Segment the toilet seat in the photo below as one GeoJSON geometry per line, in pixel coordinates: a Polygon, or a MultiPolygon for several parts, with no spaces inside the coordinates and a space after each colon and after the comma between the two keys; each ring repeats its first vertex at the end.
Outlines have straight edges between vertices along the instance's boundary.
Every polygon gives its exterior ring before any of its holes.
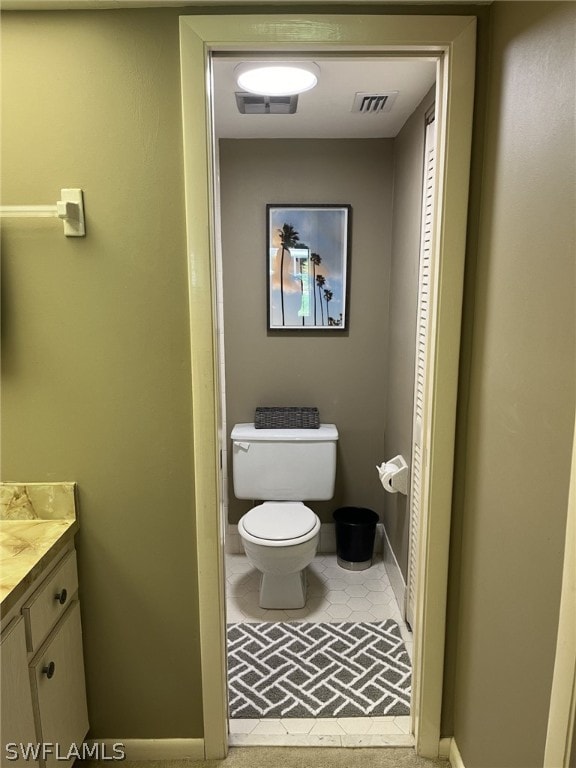
{"type": "Polygon", "coordinates": [[[278,542],[282,541],[298,539],[307,535],[315,528],[318,519],[314,512],[307,507],[301,502],[266,502],[255,507],[243,516],[242,522],[245,532],[258,539],[278,542]]]}

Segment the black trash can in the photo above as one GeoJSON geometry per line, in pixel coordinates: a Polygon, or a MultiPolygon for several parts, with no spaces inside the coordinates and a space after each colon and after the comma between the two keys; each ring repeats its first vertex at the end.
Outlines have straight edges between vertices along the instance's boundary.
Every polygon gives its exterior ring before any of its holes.
{"type": "Polygon", "coordinates": [[[333,516],[336,529],[337,561],[340,566],[349,570],[359,571],[367,569],[371,566],[375,537],[376,525],[379,520],[377,513],[370,509],[359,507],[342,507],[334,511],[333,516]]]}

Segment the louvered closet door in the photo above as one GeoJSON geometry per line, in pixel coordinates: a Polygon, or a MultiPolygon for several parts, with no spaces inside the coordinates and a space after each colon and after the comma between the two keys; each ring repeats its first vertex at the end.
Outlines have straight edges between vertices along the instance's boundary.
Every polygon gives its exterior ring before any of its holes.
{"type": "Polygon", "coordinates": [[[412,627],[414,624],[415,596],[418,560],[419,533],[421,517],[423,457],[423,429],[425,381],[428,341],[432,238],[434,195],[435,157],[435,124],[433,114],[427,117],[425,140],[425,154],[423,184],[422,230],[420,256],[416,353],[414,399],[411,475],[408,578],[406,601],[406,620],[412,627]]]}

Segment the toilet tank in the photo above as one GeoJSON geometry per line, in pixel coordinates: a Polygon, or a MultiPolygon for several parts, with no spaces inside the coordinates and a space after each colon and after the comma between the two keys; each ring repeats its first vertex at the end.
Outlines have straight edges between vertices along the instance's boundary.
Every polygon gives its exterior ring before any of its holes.
{"type": "Polygon", "coordinates": [[[234,493],[236,498],[269,501],[300,501],[327,500],[333,498],[336,467],[336,445],[338,438],[337,427],[332,424],[321,424],[318,429],[256,429],[253,423],[235,424],[231,434],[233,454],[233,473],[234,493]]]}

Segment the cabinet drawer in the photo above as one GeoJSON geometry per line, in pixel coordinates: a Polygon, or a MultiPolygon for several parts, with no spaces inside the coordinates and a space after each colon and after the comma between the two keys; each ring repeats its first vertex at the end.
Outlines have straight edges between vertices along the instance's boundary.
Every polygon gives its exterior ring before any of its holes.
{"type": "Polygon", "coordinates": [[[64,613],[78,589],[78,582],[76,558],[76,553],[72,550],[52,572],[24,606],[22,610],[26,623],[27,646],[29,651],[37,650],[56,623],[64,613]]]}

